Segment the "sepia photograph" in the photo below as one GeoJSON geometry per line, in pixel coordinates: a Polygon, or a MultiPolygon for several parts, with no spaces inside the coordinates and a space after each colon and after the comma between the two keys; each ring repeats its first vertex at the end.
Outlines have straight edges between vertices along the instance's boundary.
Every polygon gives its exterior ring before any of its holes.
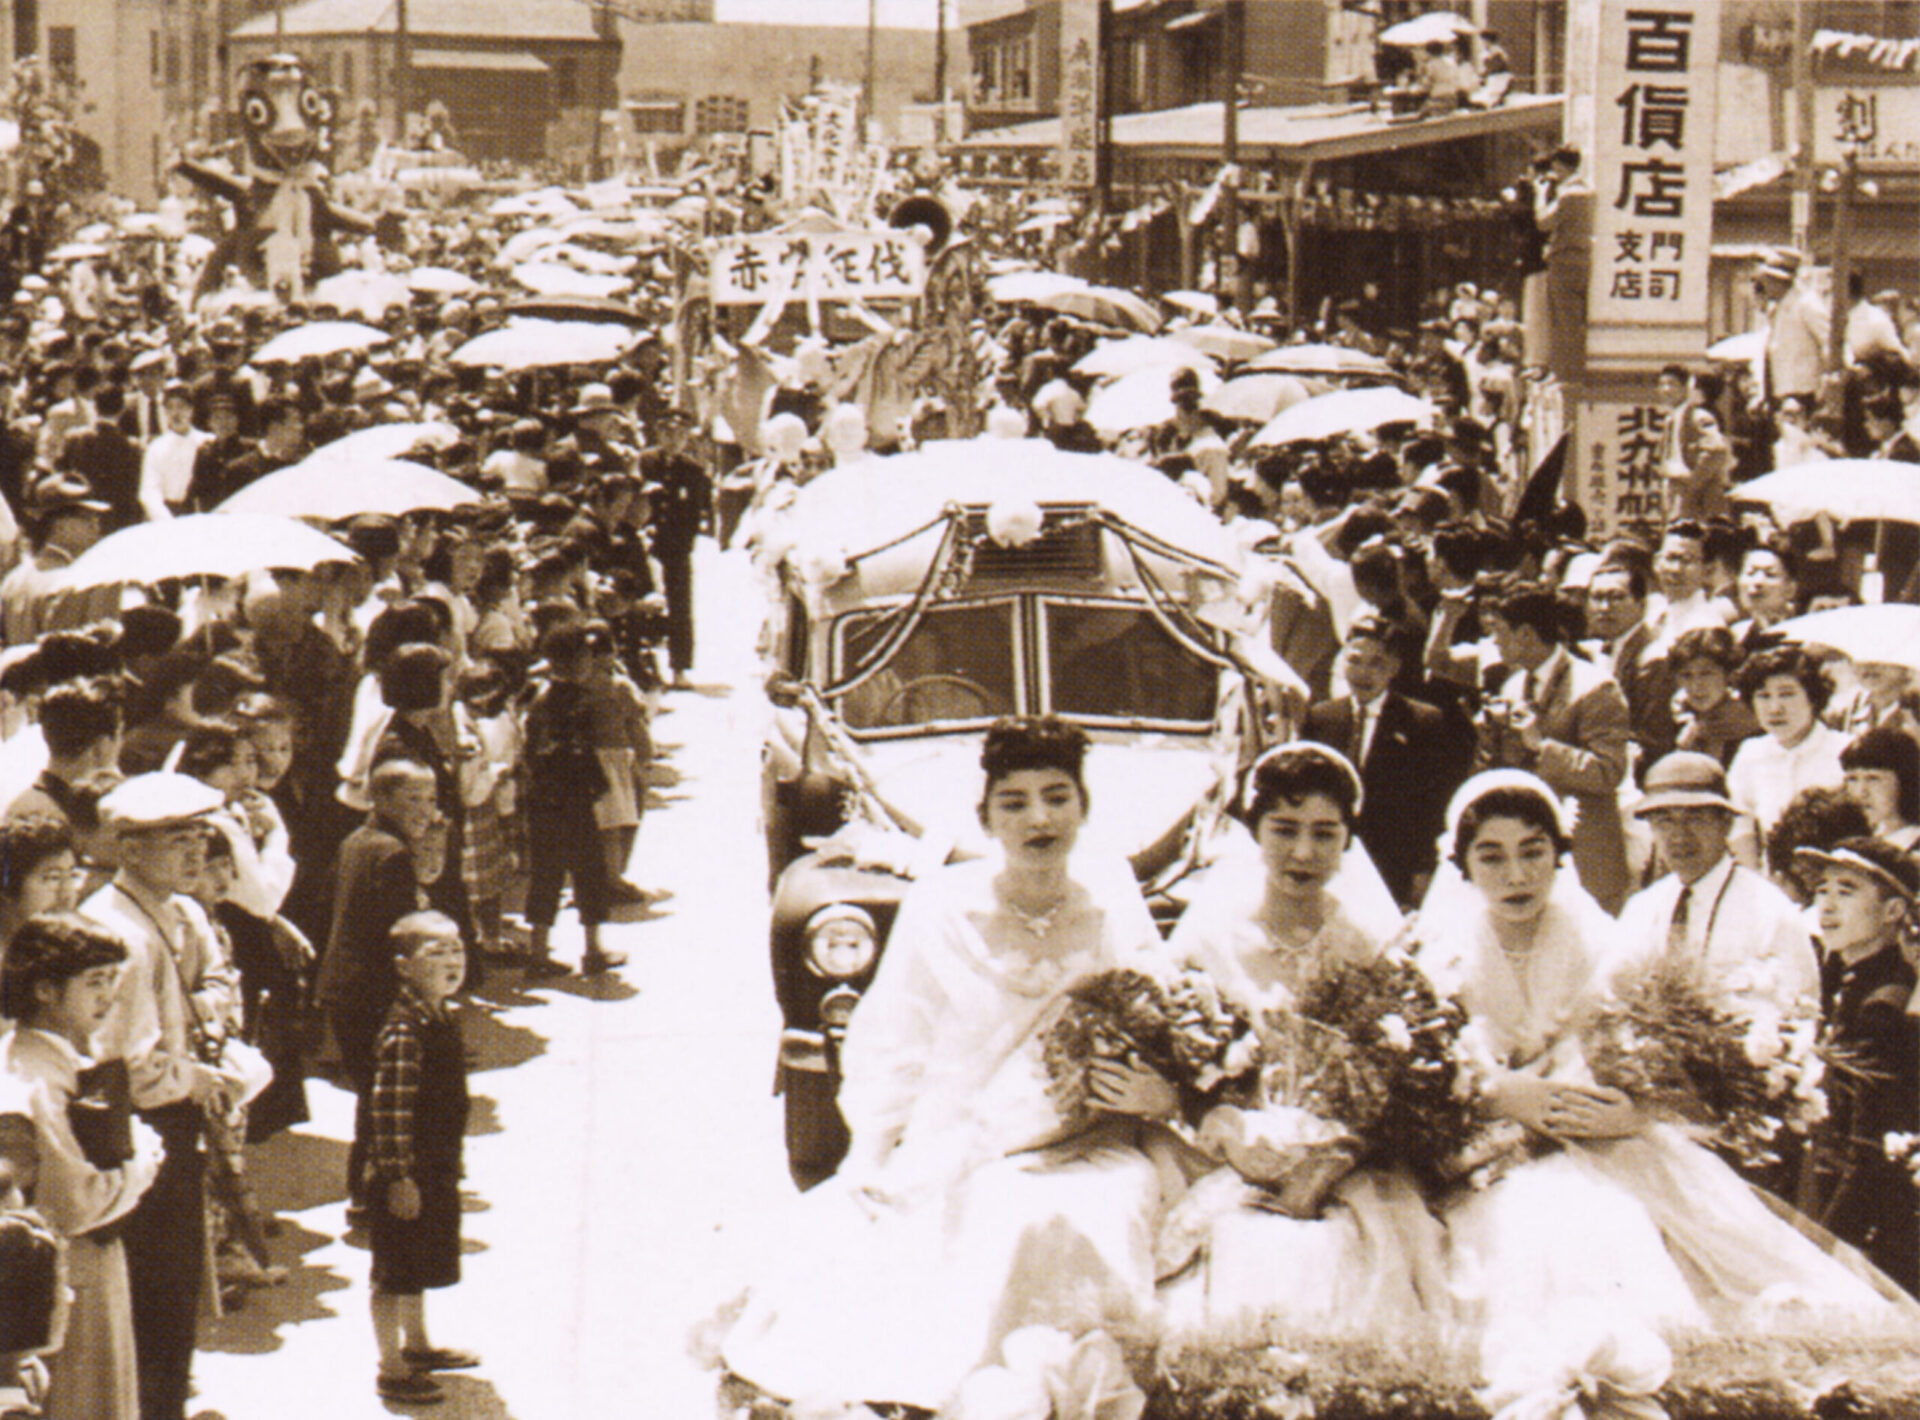
{"type": "Polygon", "coordinates": [[[1920,1420],[1920,0],[0,0],[0,1420],[1920,1420]]]}

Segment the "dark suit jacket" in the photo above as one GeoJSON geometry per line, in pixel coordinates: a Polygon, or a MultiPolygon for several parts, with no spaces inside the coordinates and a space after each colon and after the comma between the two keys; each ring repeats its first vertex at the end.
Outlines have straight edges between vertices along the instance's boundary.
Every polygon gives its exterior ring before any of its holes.
{"type": "MultiPolygon", "coordinates": [[[[1415,876],[1434,870],[1446,805],[1471,768],[1472,744],[1462,736],[1449,733],[1442,713],[1396,692],[1387,693],[1365,762],[1359,766],[1365,793],[1356,832],[1390,891],[1401,905],[1412,905],[1415,876]]],[[[1301,737],[1350,753],[1357,703],[1347,696],[1308,709],[1301,737]]]]}
{"type": "Polygon", "coordinates": [[[1635,626],[1613,650],[1611,661],[1613,675],[1628,703],[1636,742],[1640,745],[1640,772],[1676,747],[1679,731],[1672,706],[1678,678],[1666,656],[1654,652],[1655,635],[1644,620],[1635,626]]]}
{"type": "Polygon", "coordinates": [[[87,478],[96,496],[112,506],[106,520],[106,531],[116,531],[143,519],[138,499],[142,455],[140,449],[115,426],[102,424],[69,436],[62,450],[62,464],[87,478]]]}
{"type": "Polygon", "coordinates": [[[377,1026],[397,993],[398,982],[388,937],[395,922],[423,907],[410,850],[403,839],[371,817],[345,840],[338,859],[337,888],[331,933],[318,971],[318,995],[328,1009],[377,1026]]]}

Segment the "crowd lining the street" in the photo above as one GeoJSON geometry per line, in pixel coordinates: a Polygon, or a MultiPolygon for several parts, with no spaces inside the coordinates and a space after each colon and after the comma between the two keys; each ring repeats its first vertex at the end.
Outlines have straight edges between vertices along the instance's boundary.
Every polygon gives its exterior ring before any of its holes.
{"type": "MultiPolygon", "coordinates": [[[[29,1200],[68,1242],[64,1344],[25,1347],[10,1360],[41,1412],[56,1417],[184,1417],[203,1285],[272,1285],[269,1228],[245,1186],[246,1147],[306,1119],[303,1080],[318,1058],[362,1100],[348,1187],[374,1242],[381,1395],[421,1404],[441,1395],[430,1374],[478,1359],[429,1341],[419,1297],[457,1277],[462,1068],[445,1001],[497,964],[555,977],[549,937],[567,880],[586,935],[582,972],[621,966],[599,932],[615,905],[648,896],[626,879],[646,794],[653,714],[694,664],[692,552],[703,530],[760,554],[792,489],[833,464],[943,436],[952,413],[925,397],[852,403],[825,350],[803,346],[760,400],[754,448],[716,414],[738,404],[719,356],[674,404],[659,339],[600,366],[518,373],[456,367],[447,357],[504,314],[493,259],[511,227],[413,220],[409,258],[480,278],[475,296],[388,309],[378,348],[267,367],[247,360],[275,331],[343,313],[264,300],[195,315],[176,273],[141,243],[50,262],[46,214],[23,204],[10,223],[0,342],[0,525],[12,567],[0,584],[0,776],[11,802],[0,828],[0,1003],[15,1124],[0,1134],[17,1208],[29,1200]],[[355,515],[333,527],[353,559],[127,587],[62,575],[106,534],[208,511],[336,439],[397,422],[447,426],[411,453],[484,495],[450,509],[355,515]],[[117,1094],[139,1121],[95,1138],[78,1120],[117,1094]]],[[[1155,464],[1237,528],[1272,573],[1272,644],[1306,688],[1289,728],[1334,750],[1354,793],[1299,768],[1290,803],[1333,802],[1401,908],[1416,909],[1440,868],[1449,801],[1477,770],[1521,770],[1579,812],[1547,833],[1620,933],[1729,960],[1760,940],[1826,1008],[1826,1030],[1881,1059],[1885,1073],[1851,1102],[1840,1195],[1813,1199],[1827,1227],[1910,1292],[1920,1288],[1912,1179],[1878,1144],[1920,1108],[1911,913],[1920,895],[1920,711],[1907,665],[1837,659],[1774,630],[1802,611],[1920,594],[1920,538],[1825,518],[1787,527],[1733,513],[1741,482],[1774,468],[1836,455],[1917,463],[1913,307],[1895,294],[1853,294],[1846,370],[1825,368],[1826,316],[1796,257],[1780,252],[1756,278],[1772,314],[1758,367],[1673,366],[1660,459],[1672,517],[1595,542],[1577,505],[1529,483],[1550,413],[1513,291],[1465,286],[1432,293],[1416,333],[1390,330],[1371,283],[1310,326],[1264,302],[1222,323],[1377,356],[1439,419],[1265,449],[1248,422],[1210,412],[1196,369],[1169,371],[1170,419],[1118,429],[1088,422],[1097,379],[1076,368],[1114,332],[1023,305],[985,306],[973,329],[991,435],[1118,451],[1155,464]],[[1842,887],[1886,906],[1873,931],[1843,940],[1842,887]]],[[[1078,773],[1057,745],[999,773],[1078,773]]],[[[662,264],[637,301],[662,321],[675,296],[662,264]]],[[[1114,1095],[1131,1112],[1151,1091],[1130,1083],[1114,1095]]]]}

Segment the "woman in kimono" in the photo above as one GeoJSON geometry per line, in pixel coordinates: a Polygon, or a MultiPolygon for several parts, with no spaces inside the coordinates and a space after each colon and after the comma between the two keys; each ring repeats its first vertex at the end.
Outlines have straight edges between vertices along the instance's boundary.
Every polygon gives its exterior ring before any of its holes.
{"type": "MultiPolygon", "coordinates": [[[[1443,1235],[1413,1177],[1406,1170],[1368,1166],[1339,1181],[1320,1217],[1298,1218],[1253,1205],[1250,1189],[1227,1170],[1199,1183],[1163,1230],[1162,1267],[1183,1263],[1189,1241],[1201,1248],[1193,1266],[1162,1290],[1170,1323],[1176,1327],[1208,1327],[1256,1319],[1287,1335],[1404,1336],[1439,1331],[1448,1314],[1443,1235]]],[[[1322,745],[1300,742],[1269,749],[1247,772],[1235,813],[1259,845],[1258,862],[1227,855],[1183,917],[1170,944],[1175,957],[1204,971],[1226,997],[1248,1012],[1264,1040],[1303,988],[1321,972],[1375,962],[1402,925],[1397,910],[1353,837],[1362,796],[1361,778],[1346,757],[1322,745]]]]}
{"type": "Polygon", "coordinates": [[[1840,1335],[1914,1326],[1920,1312],[1851,1251],[1821,1245],[1778,1213],[1713,1152],[1672,1124],[1659,1122],[1621,1091],[1596,1086],[1582,1053],[1580,1030],[1607,995],[1616,925],[1562,868],[1570,839],[1560,803],[1542,781],[1520,770],[1497,770],[1475,776],[1458,791],[1448,813],[1449,857],[1416,925],[1421,965],[1440,990],[1459,995],[1468,1012],[1479,1092],[1493,1113],[1518,1125],[1525,1138],[1496,1182],[1467,1192],[1445,1213],[1455,1290],[1480,1333],[1482,1366],[1495,1375],[1534,1351],[1563,1319],[1583,1311],[1627,1332],[1765,1334],[1832,1327],[1840,1335]]]}
{"type": "Polygon", "coordinates": [[[1070,987],[1092,974],[1140,961],[1159,938],[1127,865],[1083,864],[1072,851],[1089,806],[1081,768],[1088,742],[1080,730],[1048,717],[1001,720],[989,731],[982,756],[987,782],[979,814],[998,851],[988,858],[943,868],[915,884],[904,898],[874,984],[851,1021],[839,1102],[852,1142],[840,1174],[801,1199],[780,1265],[763,1269],[722,1349],[729,1370],[776,1397],[946,1407],[971,1374],[1000,1368],[1002,1340],[1022,1328],[1041,1327],[1074,1340],[1145,1317],[1153,1307],[1153,1224],[1159,1196],[1155,1167],[1139,1146],[1144,1116],[1171,1112],[1174,1091],[1153,1072],[1112,1063],[1092,1066],[1095,1125],[1064,1140],[1038,1045],[1070,987]]]}
{"type": "Polygon", "coordinates": [[[136,1420],[139,1410],[130,1294],[122,1243],[112,1225],[132,1211],[152,1181],[159,1162],[158,1140],[141,1123],[133,1122],[134,1152],[124,1163],[103,1170],[88,1160],[68,1118],[92,1037],[108,1009],[127,949],[111,934],[68,913],[32,917],[14,934],[0,978],[0,1012],[19,1023],[0,1042],[0,1060],[9,1074],[28,1085],[41,1160],[32,1202],[53,1227],[69,1240],[68,1281],[73,1295],[64,1345],[49,1360],[49,1385],[44,1414],[52,1420],[136,1420]]]}

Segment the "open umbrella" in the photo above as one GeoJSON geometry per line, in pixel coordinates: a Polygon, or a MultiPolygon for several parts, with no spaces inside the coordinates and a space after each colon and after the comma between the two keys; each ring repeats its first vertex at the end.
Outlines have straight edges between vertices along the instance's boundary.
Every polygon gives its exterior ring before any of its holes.
{"type": "Polygon", "coordinates": [[[1217,297],[1210,293],[1190,290],[1174,290],[1162,293],[1160,299],[1171,306],[1200,315],[1215,316],[1220,311],[1217,297]]]}
{"type": "Polygon", "coordinates": [[[1449,10],[1434,10],[1389,27],[1378,34],[1377,43],[1399,47],[1423,47],[1431,43],[1450,43],[1460,35],[1476,33],[1476,27],[1469,18],[1449,10]]]}
{"type": "Polygon", "coordinates": [[[310,303],[331,305],[342,311],[357,312],[369,320],[379,320],[388,309],[408,307],[410,298],[406,279],[398,274],[352,269],[339,272],[316,283],[309,294],[310,303]]]}
{"type": "Polygon", "coordinates": [[[1002,304],[1032,303],[1063,291],[1084,290],[1088,284],[1082,279],[1051,271],[1016,271],[990,277],[987,283],[988,294],[995,301],[1002,304]]]}
{"type": "Polygon", "coordinates": [[[1210,324],[1203,326],[1192,326],[1170,332],[1170,336],[1223,361],[1238,362],[1253,359],[1275,348],[1276,342],[1268,337],[1223,324],[1210,324]]]}
{"type": "Polygon", "coordinates": [[[542,296],[578,297],[587,296],[610,297],[630,288],[633,282],[623,277],[595,274],[556,262],[536,261],[515,266],[511,274],[515,281],[542,296]]]}
{"type": "Polygon", "coordinates": [[[443,449],[458,441],[461,433],[455,426],[441,421],[383,423],[350,433],[313,451],[308,460],[330,459],[381,460],[397,459],[422,448],[443,449]]]}
{"type": "Polygon", "coordinates": [[[254,364],[294,363],[302,360],[323,357],[346,351],[360,350],[384,343],[391,338],[386,331],[353,321],[319,321],[284,331],[270,339],[255,351],[251,359],[254,364]]]}
{"type": "Polygon", "coordinates": [[[1763,331],[1751,331],[1727,337],[1708,347],[1706,354],[1710,360],[1734,364],[1750,363],[1761,356],[1765,348],[1767,333],[1763,331]]]}
{"type": "Polygon", "coordinates": [[[53,574],[52,581],[61,590],[75,590],[119,584],[149,584],[175,578],[204,577],[231,578],[258,570],[283,568],[309,570],[324,563],[355,561],[355,553],[329,536],[291,518],[254,513],[242,516],[195,514],[164,521],[137,524],[107,536],[72,563],[53,574]]]}
{"type": "Polygon", "coordinates": [[[478,289],[479,283],[464,273],[450,268],[435,266],[416,267],[406,275],[409,292],[445,296],[465,296],[478,289]]]}
{"type": "Polygon", "coordinates": [[[1803,643],[1829,647],[1843,654],[1856,663],[1873,662],[1901,665],[1920,671],[1920,606],[1901,604],[1879,604],[1842,607],[1801,616],[1778,623],[1771,630],[1803,643]]]}
{"type": "Polygon", "coordinates": [[[1049,230],[1072,223],[1073,218],[1067,213],[1047,212],[1036,214],[1025,219],[1013,228],[1015,235],[1049,230]]]}
{"type": "Polygon", "coordinates": [[[612,297],[551,297],[537,296],[518,299],[508,303],[503,309],[510,316],[533,316],[555,321],[619,323],[631,326],[647,324],[647,319],[627,303],[612,297]]]}
{"type": "Polygon", "coordinates": [[[598,251],[569,240],[543,251],[541,260],[564,262],[585,271],[601,275],[618,275],[632,270],[639,260],[632,256],[616,256],[598,251]]]}
{"type": "Polygon", "coordinates": [[[1033,304],[1110,328],[1155,334],[1163,323],[1162,317],[1149,302],[1131,292],[1108,286],[1087,286],[1082,288],[1059,290],[1052,294],[1030,299],[1033,304]]]}
{"type": "Polygon", "coordinates": [[[550,187],[539,190],[497,198],[487,209],[488,215],[499,217],[512,216],[553,216],[577,214],[581,209],[558,188],[550,187]]]}
{"type": "Polygon", "coordinates": [[[367,459],[329,458],[319,454],[255,481],[220,504],[214,515],[223,518],[241,514],[267,514],[331,522],[365,513],[397,515],[428,509],[444,510],[482,501],[482,494],[457,480],[428,467],[398,459],[367,459]]]}
{"type": "Polygon", "coordinates": [[[483,333],[455,350],[450,358],[454,364],[473,367],[496,367],[511,371],[558,366],[598,364],[616,360],[637,342],[634,330],[618,323],[574,320],[560,321],[518,316],[497,329],[483,333]]]}
{"type": "Polygon", "coordinates": [[[1768,506],[1782,526],[1805,521],[1825,511],[1838,521],[1891,521],[1920,524],[1920,465],[1887,460],[1851,459],[1804,463],[1780,470],[1734,488],[1729,495],[1738,502],[1757,502],[1768,506]]]}
{"type": "Polygon", "coordinates": [[[46,261],[60,261],[97,259],[107,257],[111,250],[98,242],[88,241],[72,241],[59,246],[47,253],[46,261]]]}
{"type": "Polygon", "coordinates": [[[1434,416],[1435,408],[1427,401],[1390,387],[1369,387],[1358,389],[1338,390],[1304,401],[1280,413],[1253,437],[1254,446],[1272,446],[1292,442],[1326,440],[1344,434],[1362,432],[1397,423],[1422,423],[1434,416]]]}
{"type": "Polygon", "coordinates": [[[1227,419],[1264,425],[1281,412],[1313,397],[1319,390],[1298,376],[1264,373],[1237,377],[1224,383],[1203,400],[1203,409],[1227,419]]]}
{"type": "MultiPolygon", "coordinates": [[[[1100,434],[1111,436],[1160,424],[1172,418],[1175,412],[1169,384],[1177,366],[1140,369],[1096,391],[1088,402],[1086,420],[1100,434]]],[[[1197,370],[1203,395],[1218,388],[1219,379],[1208,370],[1197,370]]]]}
{"type": "Polygon", "coordinates": [[[1391,367],[1383,359],[1360,350],[1333,344],[1300,344],[1280,346],[1256,357],[1248,363],[1247,370],[1316,375],[1391,375],[1391,367]]]}
{"type": "Polygon", "coordinates": [[[1181,341],[1156,336],[1132,336],[1103,343],[1081,358],[1074,366],[1075,371],[1099,377],[1125,376],[1141,370],[1187,368],[1212,372],[1213,360],[1200,350],[1181,341]]]}

